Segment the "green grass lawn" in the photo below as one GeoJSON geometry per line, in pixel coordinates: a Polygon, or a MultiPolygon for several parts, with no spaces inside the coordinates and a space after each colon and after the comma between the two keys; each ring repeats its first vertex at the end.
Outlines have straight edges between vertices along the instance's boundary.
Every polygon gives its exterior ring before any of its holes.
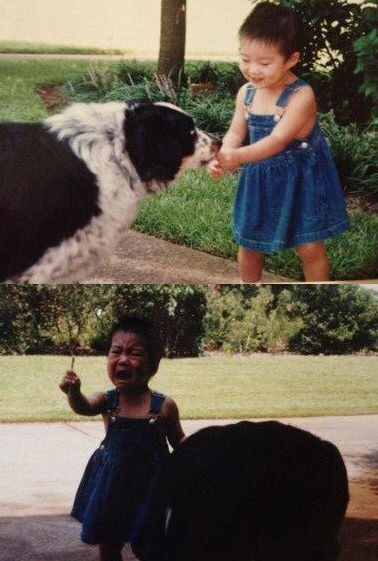
{"type": "Polygon", "coordinates": [[[87,70],[90,63],[86,60],[34,60],[18,59],[16,60],[0,60],[0,121],[34,122],[46,117],[46,112],[37,91],[40,86],[50,84],[63,84],[74,76],[87,70]]]}
{"type": "MultiPolygon", "coordinates": [[[[262,354],[249,357],[232,357],[222,356],[185,359],[163,360],[156,378],[152,380],[151,387],[172,396],[178,404],[182,418],[241,418],[371,414],[378,413],[378,379],[376,375],[377,358],[365,356],[317,357],[289,356],[275,356],[262,354]]],[[[69,409],[65,396],[57,387],[64,371],[70,366],[70,358],[59,356],[2,356],[0,360],[0,422],[13,422],[57,421],[86,419],[75,414],[69,409]]],[[[75,369],[82,379],[83,392],[87,394],[111,388],[111,384],[106,379],[106,357],[77,357],[75,369]]]]}
{"type": "Polygon", "coordinates": [[[102,49],[93,47],[82,47],[59,45],[32,42],[10,41],[0,41],[0,53],[16,53],[23,54],[21,53],[34,54],[87,54],[91,55],[98,54],[106,54],[108,55],[123,54],[129,53],[131,51],[116,49],[102,49]]]}

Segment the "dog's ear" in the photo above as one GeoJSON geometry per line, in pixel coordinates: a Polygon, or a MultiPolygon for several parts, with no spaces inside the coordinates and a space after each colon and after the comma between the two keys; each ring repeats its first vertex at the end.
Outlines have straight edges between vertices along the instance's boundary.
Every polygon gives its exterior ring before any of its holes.
{"type": "Polygon", "coordinates": [[[152,105],[152,102],[148,100],[140,98],[134,98],[136,99],[131,99],[127,100],[126,105],[127,109],[126,110],[126,114],[128,111],[132,111],[138,107],[143,106],[148,106],[152,105]]]}
{"type": "Polygon", "coordinates": [[[176,117],[164,108],[151,104],[141,104],[126,110],[125,129],[125,147],[133,164],[141,179],[145,182],[153,180],[168,181],[173,179],[180,167],[183,154],[183,150],[177,135],[177,123],[174,122],[176,117]]]}

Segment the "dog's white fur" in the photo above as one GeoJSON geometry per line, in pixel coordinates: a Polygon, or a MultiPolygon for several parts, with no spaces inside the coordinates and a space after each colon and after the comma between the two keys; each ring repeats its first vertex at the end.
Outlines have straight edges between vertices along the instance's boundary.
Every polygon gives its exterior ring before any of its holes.
{"type": "MultiPolygon", "coordinates": [[[[116,102],[103,103],[74,104],[63,112],[46,119],[45,126],[60,139],[67,141],[73,152],[84,161],[89,170],[96,175],[99,189],[99,206],[102,214],[93,217],[87,225],[73,236],[61,242],[58,246],[50,248],[36,263],[14,280],[18,282],[39,283],[64,283],[80,281],[111,249],[114,241],[121,239],[136,215],[139,203],[147,194],[158,194],[167,188],[167,183],[154,180],[145,184],[141,181],[124,147],[125,140],[123,130],[125,115],[125,104],[116,102]]],[[[212,155],[208,136],[198,129],[194,129],[193,134],[197,133],[197,140],[194,154],[184,159],[175,179],[186,170],[198,167],[205,160],[209,161],[212,155]]],[[[179,109],[168,104],[172,108],[179,109]]]]}

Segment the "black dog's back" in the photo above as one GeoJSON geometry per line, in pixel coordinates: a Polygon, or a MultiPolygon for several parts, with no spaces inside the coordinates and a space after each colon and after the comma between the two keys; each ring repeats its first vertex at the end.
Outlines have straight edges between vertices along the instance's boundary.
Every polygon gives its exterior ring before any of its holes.
{"type": "Polygon", "coordinates": [[[198,432],[185,441],[172,455],[169,482],[172,513],[167,539],[166,561],[225,561],[231,559],[237,561],[334,561],[338,554],[338,534],[348,501],[348,487],[345,466],[337,448],[305,431],[275,422],[250,423],[244,422],[223,427],[209,427],[198,432]]]}
{"type": "Polygon", "coordinates": [[[66,143],[59,141],[40,124],[0,123],[0,282],[8,279],[24,271],[38,260],[48,248],[58,244],[64,239],[69,237],[78,229],[86,225],[93,216],[100,212],[97,205],[98,188],[95,182],[95,177],[72,151],[66,143]]]}

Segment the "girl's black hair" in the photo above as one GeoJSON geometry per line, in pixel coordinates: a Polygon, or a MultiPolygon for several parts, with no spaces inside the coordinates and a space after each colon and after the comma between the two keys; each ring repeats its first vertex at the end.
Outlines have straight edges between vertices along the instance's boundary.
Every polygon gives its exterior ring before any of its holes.
{"type": "Polygon", "coordinates": [[[110,349],[112,339],[115,333],[119,331],[134,333],[143,337],[146,343],[146,350],[148,353],[151,364],[151,368],[155,373],[164,352],[163,342],[159,332],[153,323],[146,318],[135,315],[121,317],[112,328],[109,335],[109,347],[110,349]]]}
{"type": "Polygon", "coordinates": [[[282,54],[287,58],[293,53],[302,50],[303,36],[303,26],[299,17],[293,12],[280,5],[275,4],[271,2],[262,2],[257,5],[247,17],[239,29],[239,40],[244,38],[261,40],[270,43],[275,43],[279,44],[282,54]]]}

